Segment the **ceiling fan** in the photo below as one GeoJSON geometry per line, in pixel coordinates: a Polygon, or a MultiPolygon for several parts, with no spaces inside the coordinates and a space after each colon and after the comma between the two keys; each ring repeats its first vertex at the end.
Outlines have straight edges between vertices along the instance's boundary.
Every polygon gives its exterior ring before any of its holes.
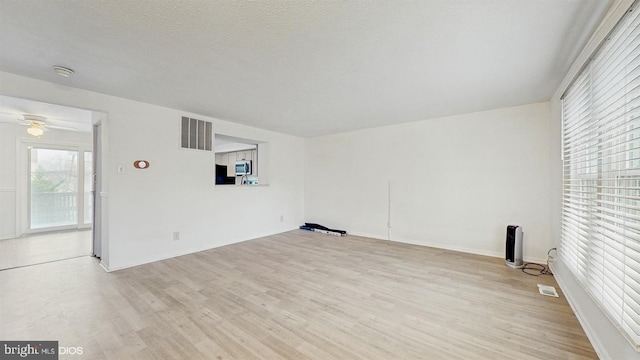
{"type": "Polygon", "coordinates": [[[30,114],[23,114],[22,119],[14,117],[16,116],[12,114],[2,114],[0,122],[17,123],[23,125],[28,126],[27,133],[31,135],[39,138],[43,135],[46,130],[50,129],[54,129],[74,131],[79,131],[79,129],[74,127],[59,126],[51,124],[47,122],[47,118],[43,116],[30,114]]]}

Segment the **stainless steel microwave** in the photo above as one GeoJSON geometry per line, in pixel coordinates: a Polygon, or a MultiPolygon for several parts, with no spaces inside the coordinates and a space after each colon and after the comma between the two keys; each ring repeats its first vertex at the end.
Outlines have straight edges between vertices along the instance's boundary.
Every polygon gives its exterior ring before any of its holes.
{"type": "Polygon", "coordinates": [[[250,160],[242,160],[240,161],[236,161],[235,164],[235,175],[237,176],[250,175],[252,174],[252,161],[250,160]]]}

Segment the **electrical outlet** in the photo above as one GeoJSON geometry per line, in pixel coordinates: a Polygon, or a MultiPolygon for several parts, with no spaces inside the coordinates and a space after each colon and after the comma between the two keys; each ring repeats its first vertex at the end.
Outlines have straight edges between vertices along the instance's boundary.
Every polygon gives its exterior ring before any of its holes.
{"type": "Polygon", "coordinates": [[[283,222],[284,220],[284,216],[282,215],[280,215],[280,222],[283,222]]]}
{"type": "Polygon", "coordinates": [[[177,241],[180,240],[180,232],[176,231],[177,232],[173,232],[173,241],[177,241]]]}

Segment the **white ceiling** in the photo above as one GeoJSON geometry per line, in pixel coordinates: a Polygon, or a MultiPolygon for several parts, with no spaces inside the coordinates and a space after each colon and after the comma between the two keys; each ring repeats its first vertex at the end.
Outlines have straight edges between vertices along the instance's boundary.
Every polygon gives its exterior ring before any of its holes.
{"type": "Polygon", "coordinates": [[[24,115],[37,115],[45,118],[45,124],[71,131],[84,132],[90,133],[92,130],[92,112],[88,110],[80,109],[57,105],[0,95],[0,122],[15,124],[24,124],[24,115]]]}
{"type": "Polygon", "coordinates": [[[221,153],[254,149],[256,149],[257,145],[254,140],[251,140],[228,136],[219,134],[215,134],[214,149],[214,153],[221,153]]]}
{"type": "Polygon", "coordinates": [[[234,1],[171,0],[137,1],[124,0],[88,1],[0,0],[0,70],[81,88],[160,105],[253,126],[307,137],[337,132],[511,106],[548,100],[613,0],[451,0],[405,1],[234,1]],[[51,71],[52,64],[72,67],[77,73],[67,80],[51,71]]]}

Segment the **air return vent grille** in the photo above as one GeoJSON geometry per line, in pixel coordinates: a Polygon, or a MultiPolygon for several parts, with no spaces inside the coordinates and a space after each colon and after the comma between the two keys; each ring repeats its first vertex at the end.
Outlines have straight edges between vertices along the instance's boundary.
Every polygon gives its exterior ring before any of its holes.
{"type": "Polygon", "coordinates": [[[543,295],[555,297],[559,297],[559,296],[555,288],[556,287],[546,285],[538,284],[537,284],[539,289],[539,293],[543,295]]]}
{"type": "Polygon", "coordinates": [[[211,151],[212,149],[212,123],[207,121],[200,120],[183,116],[181,119],[181,148],[211,151]]]}

